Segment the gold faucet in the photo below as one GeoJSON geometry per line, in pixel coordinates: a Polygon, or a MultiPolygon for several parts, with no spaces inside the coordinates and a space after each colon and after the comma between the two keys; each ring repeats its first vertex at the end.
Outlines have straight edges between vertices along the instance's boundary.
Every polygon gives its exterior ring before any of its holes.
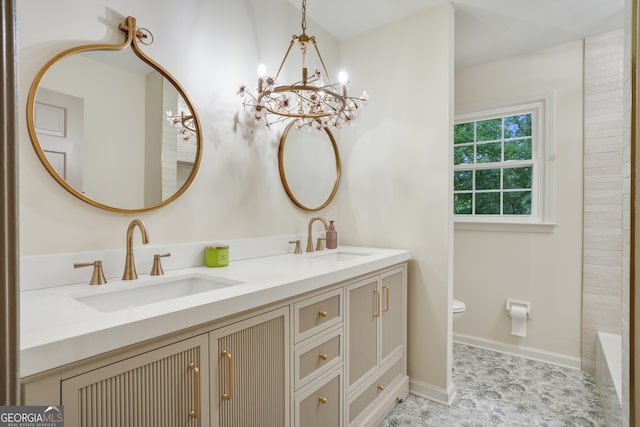
{"type": "Polygon", "coordinates": [[[299,239],[291,241],[289,241],[289,244],[295,244],[294,254],[302,254],[302,252],[299,239]]]}
{"type": "Polygon", "coordinates": [[[140,230],[143,244],[147,244],[149,242],[147,229],[142,221],[138,219],[132,220],[127,229],[126,238],[126,256],[124,272],[121,280],[132,280],[137,279],[137,275],[135,265],[133,249],[133,231],[136,225],[140,230]]]}
{"type": "Polygon", "coordinates": [[[82,263],[74,263],[74,268],[78,268],[92,266],[94,267],[91,278],[89,284],[92,285],[100,285],[108,283],[103,272],[102,264],[102,260],[96,260],[92,262],[82,263]]]}
{"type": "Polygon", "coordinates": [[[324,218],[320,217],[312,217],[308,224],[308,236],[307,243],[306,252],[314,252],[314,250],[312,240],[312,225],[316,220],[320,220],[323,223],[325,231],[325,233],[328,228],[328,224],[326,220],[324,218]]]}

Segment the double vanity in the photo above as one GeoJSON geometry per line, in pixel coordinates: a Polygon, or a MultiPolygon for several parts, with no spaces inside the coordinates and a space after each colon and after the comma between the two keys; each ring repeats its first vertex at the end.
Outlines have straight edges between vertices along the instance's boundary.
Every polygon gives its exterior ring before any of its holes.
{"type": "MultiPolygon", "coordinates": [[[[301,254],[265,252],[268,256],[258,256],[242,250],[243,242],[228,267],[210,268],[199,266],[171,269],[159,277],[140,273],[138,280],[110,279],[106,285],[72,284],[21,292],[21,364],[24,404],[63,404],[67,423],[79,426],[145,425],[182,426],[189,425],[250,426],[335,426],[374,425],[409,391],[406,370],[406,312],[408,251],[349,247],[301,254]]],[[[189,259],[194,246],[172,248],[172,258],[189,259]]]]}

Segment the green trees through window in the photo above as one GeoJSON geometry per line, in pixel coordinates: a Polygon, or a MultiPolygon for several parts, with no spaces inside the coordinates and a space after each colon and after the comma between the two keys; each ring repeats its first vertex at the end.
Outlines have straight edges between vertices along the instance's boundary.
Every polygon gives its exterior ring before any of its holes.
{"type": "Polygon", "coordinates": [[[534,179],[532,117],[532,113],[528,113],[477,121],[454,124],[454,213],[466,215],[532,215],[532,195],[534,179]]]}

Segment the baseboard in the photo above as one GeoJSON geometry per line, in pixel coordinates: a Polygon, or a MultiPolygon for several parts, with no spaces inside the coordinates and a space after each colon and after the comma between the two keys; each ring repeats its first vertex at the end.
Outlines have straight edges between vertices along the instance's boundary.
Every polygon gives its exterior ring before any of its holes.
{"type": "Polygon", "coordinates": [[[458,333],[454,333],[453,338],[454,342],[460,343],[499,352],[518,356],[534,360],[574,369],[581,369],[581,359],[579,358],[523,346],[518,346],[458,333]]]}
{"type": "Polygon", "coordinates": [[[450,405],[456,394],[456,388],[453,382],[447,390],[422,381],[414,379],[410,379],[409,384],[409,390],[412,394],[443,404],[450,405]]]}

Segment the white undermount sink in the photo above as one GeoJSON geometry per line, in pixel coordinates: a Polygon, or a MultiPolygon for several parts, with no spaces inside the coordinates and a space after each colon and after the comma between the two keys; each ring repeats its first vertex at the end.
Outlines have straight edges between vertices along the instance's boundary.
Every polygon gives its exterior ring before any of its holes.
{"type": "Polygon", "coordinates": [[[92,290],[71,297],[76,300],[101,312],[113,312],[137,307],[215,290],[242,283],[243,282],[223,278],[192,275],[168,278],[158,278],[159,283],[151,279],[143,284],[131,281],[118,284],[119,290],[96,289],[97,293],[92,290]]]}
{"type": "Polygon", "coordinates": [[[312,259],[337,262],[349,261],[354,259],[358,259],[363,257],[371,255],[371,253],[345,250],[335,250],[337,251],[316,252],[308,257],[312,259]]]}

